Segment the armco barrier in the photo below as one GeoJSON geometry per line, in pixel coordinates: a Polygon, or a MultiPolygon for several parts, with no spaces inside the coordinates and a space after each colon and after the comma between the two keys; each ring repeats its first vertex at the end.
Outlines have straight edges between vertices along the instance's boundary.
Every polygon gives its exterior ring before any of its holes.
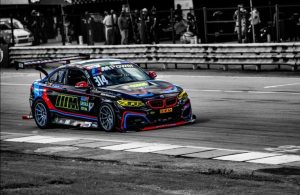
{"type": "Polygon", "coordinates": [[[261,70],[261,66],[279,65],[277,66],[290,66],[295,72],[300,64],[300,42],[294,42],[292,43],[267,43],[245,44],[169,44],[147,45],[120,45],[108,46],[104,45],[98,46],[46,46],[24,47],[11,47],[9,52],[11,64],[16,60],[26,61],[29,60],[54,58],[75,55],[80,53],[85,54],[89,54],[91,58],[115,58],[128,60],[140,64],[145,64],[145,66],[153,64],[159,64],[166,69],[169,64],[175,64],[175,68],[179,64],[184,64],[189,65],[194,69],[201,65],[205,65],[209,68],[214,65],[222,65],[224,70],[228,70],[231,65],[240,65],[243,70],[246,65],[255,65],[257,70],[261,70]]]}

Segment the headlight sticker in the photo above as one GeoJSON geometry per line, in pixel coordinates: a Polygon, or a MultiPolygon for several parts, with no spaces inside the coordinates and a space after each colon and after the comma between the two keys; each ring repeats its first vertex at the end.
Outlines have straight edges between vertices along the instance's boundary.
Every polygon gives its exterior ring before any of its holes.
{"type": "Polygon", "coordinates": [[[124,100],[119,100],[117,101],[119,105],[126,107],[141,107],[145,105],[142,101],[125,100],[124,100]]]}
{"type": "Polygon", "coordinates": [[[185,99],[189,96],[188,95],[184,90],[178,95],[178,99],[180,99],[178,100],[185,99]]]}

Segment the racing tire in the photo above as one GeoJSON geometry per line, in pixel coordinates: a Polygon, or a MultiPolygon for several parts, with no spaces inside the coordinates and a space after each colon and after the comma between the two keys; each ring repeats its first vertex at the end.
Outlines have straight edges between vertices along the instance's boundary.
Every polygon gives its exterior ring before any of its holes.
{"type": "Polygon", "coordinates": [[[34,104],[32,109],[33,117],[37,126],[41,129],[45,129],[50,127],[51,125],[51,115],[49,110],[47,106],[44,102],[43,100],[36,100],[34,104]]]}
{"type": "Polygon", "coordinates": [[[98,124],[101,129],[107,132],[110,132],[114,130],[115,128],[116,120],[116,116],[113,108],[110,104],[106,103],[105,103],[100,106],[98,116],[98,124]]]}

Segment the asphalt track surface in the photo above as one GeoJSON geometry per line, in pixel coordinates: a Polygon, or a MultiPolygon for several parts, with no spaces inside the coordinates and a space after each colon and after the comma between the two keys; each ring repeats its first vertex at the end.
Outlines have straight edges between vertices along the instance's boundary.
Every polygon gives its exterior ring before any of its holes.
{"type": "Polygon", "coordinates": [[[185,71],[158,71],[158,78],[180,85],[187,91],[192,102],[193,113],[198,117],[195,124],[171,128],[140,132],[122,133],[116,132],[108,133],[93,129],[57,127],[53,129],[43,130],[38,129],[33,120],[22,120],[22,115],[29,113],[29,105],[28,101],[30,84],[34,80],[39,78],[39,73],[33,70],[16,71],[12,70],[2,70],[1,75],[1,133],[33,134],[37,135],[66,136],[75,135],[84,138],[94,138],[137,142],[157,142],[166,144],[187,145],[251,151],[262,152],[278,152],[300,155],[300,76],[296,74],[292,76],[285,76],[278,74],[269,75],[257,73],[253,75],[243,74],[228,74],[217,72],[185,71]]]}

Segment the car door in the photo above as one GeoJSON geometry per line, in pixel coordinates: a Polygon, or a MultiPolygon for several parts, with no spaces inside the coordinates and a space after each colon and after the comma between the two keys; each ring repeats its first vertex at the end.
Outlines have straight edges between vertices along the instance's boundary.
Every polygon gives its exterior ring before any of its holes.
{"type": "Polygon", "coordinates": [[[56,102],[59,95],[65,93],[66,89],[64,85],[65,81],[66,69],[64,68],[60,68],[62,69],[58,69],[51,73],[48,78],[46,84],[46,94],[52,105],[50,109],[57,109],[56,102]]]}
{"type": "Polygon", "coordinates": [[[77,113],[76,117],[79,118],[83,118],[90,119],[92,118],[94,120],[96,116],[95,105],[95,98],[91,91],[93,91],[89,88],[92,86],[87,77],[87,74],[82,70],[78,68],[69,68],[67,71],[66,75],[65,84],[66,91],[58,96],[56,104],[57,107],[65,110],[70,112],[77,113]],[[88,87],[83,87],[79,84],[82,84],[84,81],[88,87]],[[81,115],[77,115],[79,114],[83,114],[84,116],[81,115]]]}

